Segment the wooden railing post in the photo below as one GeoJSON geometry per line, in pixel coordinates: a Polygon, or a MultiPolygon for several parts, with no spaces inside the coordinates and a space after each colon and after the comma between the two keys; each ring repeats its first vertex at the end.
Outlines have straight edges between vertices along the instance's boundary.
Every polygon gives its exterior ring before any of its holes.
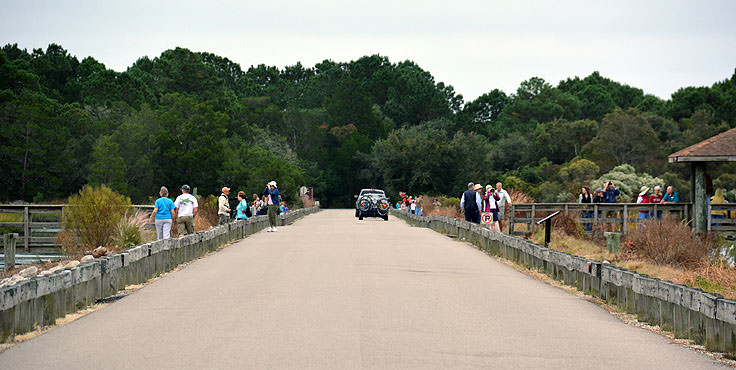
{"type": "Polygon", "coordinates": [[[19,235],[16,233],[10,233],[4,235],[4,270],[9,271],[15,267],[16,245],[16,239],[19,235]]]}
{"type": "Polygon", "coordinates": [[[625,203],[623,213],[624,211],[623,218],[623,226],[622,228],[623,234],[626,234],[628,230],[628,204],[627,206],[625,203]]]}
{"type": "Polygon", "coordinates": [[[30,238],[31,230],[30,232],[31,215],[29,211],[29,207],[28,206],[24,206],[24,223],[23,227],[24,231],[24,248],[26,253],[30,253],[30,238]]]}
{"type": "Polygon", "coordinates": [[[531,214],[530,221],[530,225],[529,229],[532,235],[534,233],[534,229],[535,229],[534,225],[535,213],[536,208],[536,204],[532,204],[531,214]]]}
{"type": "Polygon", "coordinates": [[[514,233],[514,228],[515,208],[515,204],[512,204],[511,206],[509,218],[509,235],[513,235],[514,233]]]}
{"type": "Polygon", "coordinates": [[[595,232],[595,228],[598,227],[599,223],[600,223],[598,209],[598,204],[594,204],[594,221],[593,225],[594,227],[592,231],[591,230],[591,234],[592,236],[595,232]]]}

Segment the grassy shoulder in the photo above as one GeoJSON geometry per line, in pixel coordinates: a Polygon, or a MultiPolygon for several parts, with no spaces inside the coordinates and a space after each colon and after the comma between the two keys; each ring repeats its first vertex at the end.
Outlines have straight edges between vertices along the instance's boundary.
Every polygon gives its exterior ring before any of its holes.
{"type": "MultiPolygon", "coordinates": [[[[609,251],[602,242],[584,238],[572,236],[558,231],[553,231],[551,236],[550,247],[557,250],[584,257],[601,261],[607,261],[619,267],[661,279],[666,280],[718,294],[730,299],[736,299],[736,269],[719,263],[704,262],[687,267],[655,263],[646,259],[638,258],[632,255],[616,254],[609,251]]],[[[529,238],[539,244],[544,244],[544,233],[542,227],[529,238]]]]}

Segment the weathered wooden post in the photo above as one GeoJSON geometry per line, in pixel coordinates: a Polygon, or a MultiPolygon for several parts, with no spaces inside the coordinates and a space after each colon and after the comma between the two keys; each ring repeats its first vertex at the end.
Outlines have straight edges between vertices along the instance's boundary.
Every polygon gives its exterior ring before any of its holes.
{"type": "Polygon", "coordinates": [[[15,267],[16,244],[16,240],[19,234],[15,233],[10,233],[4,235],[4,267],[5,271],[8,271],[15,267]]]}
{"type": "Polygon", "coordinates": [[[30,226],[31,220],[31,215],[27,204],[24,208],[24,223],[23,227],[24,231],[24,247],[26,253],[30,253],[30,238],[31,230],[30,226]]]}

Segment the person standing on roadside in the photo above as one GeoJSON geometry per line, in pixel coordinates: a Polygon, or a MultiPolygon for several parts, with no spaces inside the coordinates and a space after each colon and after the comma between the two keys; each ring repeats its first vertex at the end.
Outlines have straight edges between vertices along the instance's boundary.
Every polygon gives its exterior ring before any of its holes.
{"type": "Polygon", "coordinates": [[[168,198],[169,193],[166,187],[162,186],[159,193],[160,198],[156,200],[153,211],[151,215],[151,220],[154,220],[157,233],[157,240],[170,238],[170,234],[172,225],[172,221],[176,216],[176,207],[173,201],[168,198]]]}
{"type": "Polygon", "coordinates": [[[498,221],[498,226],[500,231],[504,230],[502,226],[502,221],[504,217],[505,209],[506,205],[511,206],[512,202],[510,196],[506,190],[502,188],[502,183],[497,181],[496,185],[496,189],[495,193],[499,196],[498,221]]]}
{"type": "Polygon", "coordinates": [[[468,189],[462,194],[460,206],[464,210],[465,216],[466,221],[470,222],[479,223],[480,221],[481,198],[474,188],[474,183],[470,182],[468,185],[468,189]]]}
{"type": "Polygon", "coordinates": [[[190,194],[190,187],[185,184],[180,189],[182,194],[178,196],[174,202],[177,210],[177,214],[176,223],[179,236],[191,234],[195,232],[194,221],[198,208],[197,198],[190,194]]]}
{"type": "Polygon", "coordinates": [[[488,184],[485,189],[486,193],[483,199],[483,212],[492,214],[492,219],[491,223],[485,225],[492,230],[500,231],[497,224],[498,220],[498,201],[500,200],[500,196],[495,192],[492,185],[488,184]]]}
{"type": "Polygon", "coordinates": [[[263,192],[264,201],[265,201],[268,207],[268,217],[270,226],[268,232],[276,232],[277,230],[276,224],[278,209],[280,202],[280,198],[279,191],[277,187],[277,183],[274,181],[270,181],[267,185],[263,192]]]}
{"type": "Polygon", "coordinates": [[[228,196],[231,189],[227,187],[223,187],[222,192],[218,199],[218,208],[219,224],[223,225],[229,222],[230,218],[231,209],[230,209],[228,196]]]}
{"type": "Polygon", "coordinates": [[[236,208],[236,220],[247,220],[248,218],[247,214],[247,210],[249,207],[249,205],[246,199],[245,193],[243,191],[239,191],[237,196],[238,198],[238,204],[236,208]]]}

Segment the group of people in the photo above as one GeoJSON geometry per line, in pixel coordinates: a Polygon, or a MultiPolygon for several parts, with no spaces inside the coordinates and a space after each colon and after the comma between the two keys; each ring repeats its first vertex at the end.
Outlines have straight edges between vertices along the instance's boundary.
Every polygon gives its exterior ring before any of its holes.
{"type": "Polygon", "coordinates": [[[186,184],[181,187],[181,193],[173,202],[169,197],[169,190],[164,186],[161,187],[159,192],[160,198],[157,199],[154,205],[154,209],[151,215],[151,220],[154,221],[157,233],[157,239],[165,239],[170,237],[172,227],[177,227],[178,235],[184,235],[194,233],[194,222],[198,209],[198,201],[190,192],[190,187],[186,184]]]}
{"type": "MultiPolygon", "coordinates": [[[[164,186],[160,187],[159,197],[155,202],[151,218],[156,227],[157,239],[163,239],[170,238],[172,227],[176,227],[179,235],[193,234],[195,230],[194,222],[198,209],[198,201],[190,192],[190,187],[184,184],[181,189],[181,194],[173,202],[169,197],[169,190],[164,186]]],[[[277,215],[288,211],[287,203],[282,203],[276,181],[270,181],[259,198],[255,193],[253,204],[248,203],[244,191],[239,191],[237,195],[238,203],[236,207],[235,220],[245,221],[252,215],[268,214],[269,226],[268,232],[277,232],[277,215]]],[[[231,211],[229,197],[230,187],[223,187],[218,200],[218,210],[219,224],[222,225],[230,222],[231,211]]]]}
{"type": "MultiPolygon", "coordinates": [[[[588,187],[583,187],[577,201],[582,204],[589,203],[617,203],[617,198],[620,194],[620,190],[618,190],[612,181],[607,181],[603,188],[598,188],[592,193],[588,187]]],[[[668,186],[664,194],[661,193],[661,187],[656,185],[653,189],[653,193],[649,194],[650,188],[646,186],[642,186],[636,202],[638,204],[675,204],[679,202],[679,196],[674,190],[673,186],[668,186]]],[[[638,210],[639,219],[646,219],[650,218],[649,210],[638,210]]],[[[583,218],[593,218],[593,211],[589,210],[583,210],[581,216],[583,218]]],[[[582,226],[585,231],[592,231],[592,223],[588,222],[583,222],[582,226]]],[[[617,211],[606,211],[606,217],[615,217],[617,211]]],[[[662,211],[657,211],[656,218],[661,218],[662,211]]],[[[599,211],[598,218],[603,213],[599,211]]],[[[614,223],[609,226],[614,229],[614,223]]]]}
{"type": "Polygon", "coordinates": [[[511,199],[508,193],[502,186],[501,182],[496,183],[495,189],[491,184],[485,186],[485,193],[483,185],[470,182],[466,191],[462,194],[460,205],[464,212],[466,221],[481,224],[481,213],[487,213],[491,215],[488,220],[483,223],[493,230],[501,231],[503,226],[502,223],[506,206],[512,204],[511,199]]]}
{"type": "Polygon", "coordinates": [[[396,204],[396,208],[406,210],[411,214],[415,214],[421,216],[423,213],[423,197],[420,195],[415,198],[413,196],[409,196],[403,192],[400,192],[400,196],[402,199],[396,204]]]}
{"type": "MultiPolygon", "coordinates": [[[[277,232],[276,219],[278,214],[285,213],[288,209],[285,203],[281,201],[280,195],[276,181],[270,181],[266,186],[260,197],[256,194],[252,194],[254,199],[252,204],[248,202],[244,191],[239,191],[237,196],[238,200],[238,204],[236,208],[235,220],[247,220],[249,215],[268,215],[269,223],[269,227],[268,232],[277,232]]],[[[220,226],[221,225],[229,222],[231,212],[228,195],[229,197],[230,188],[223,186],[222,193],[218,199],[218,213],[220,226]]]]}

